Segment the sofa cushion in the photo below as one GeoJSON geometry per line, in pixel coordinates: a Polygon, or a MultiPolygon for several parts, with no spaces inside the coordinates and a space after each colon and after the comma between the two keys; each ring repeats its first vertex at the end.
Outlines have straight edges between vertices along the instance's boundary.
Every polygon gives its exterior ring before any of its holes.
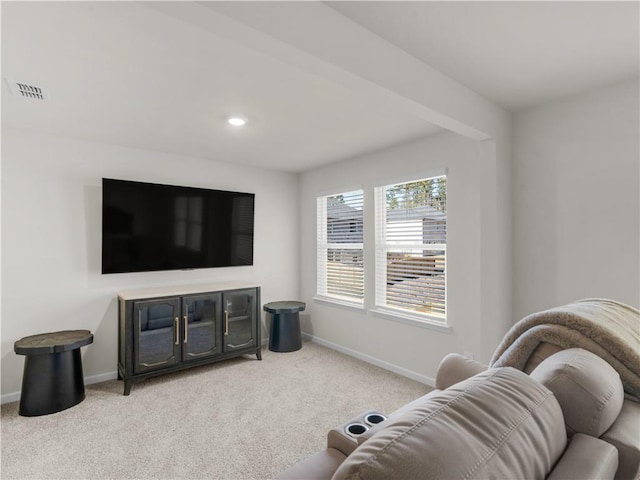
{"type": "Polygon", "coordinates": [[[522,370],[526,373],[530,374],[540,363],[550,356],[560,351],[564,350],[564,348],[557,345],[546,342],[540,342],[540,343],[531,354],[524,367],[522,370]]]}
{"type": "Polygon", "coordinates": [[[609,430],[606,431],[600,438],[617,448],[619,456],[619,465],[615,480],[635,480],[640,479],[640,404],[631,399],[625,399],[622,408],[618,417],[609,430]]]}
{"type": "Polygon", "coordinates": [[[427,397],[438,395],[442,390],[435,389],[422,396],[402,406],[390,414],[388,416],[387,420],[371,427],[365,432],[357,437],[357,441],[358,445],[364,442],[380,431],[387,427],[391,422],[420,405],[424,402],[427,397]]]}
{"type": "Polygon", "coordinates": [[[563,410],[568,435],[578,432],[598,437],[608,429],[619,415],[624,398],[623,386],[618,373],[604,360],[591,352],[578,348],[572,348],[555,353],[544,360],[530,373],[531,377],[543,384],[553,392],[563,410]]]}
{"type": "Polygon", "coordinates": [[[547,480],[614,480],[618,466],[618,452],[615,447],[597,438],[578,433],[573,436],[569,445],[565,452],[547,480]]]}
{"type": "Polygon", "coordinates": [[[508,367],[489,370],[457,384],[436,395],[423,397],[423,401],[401,415],[388,420],[389,425],[359,446],[336,471],[333,479],[365,479],[370,480],[396,478],[408,479],[479,478],[545,478],[565,448],[566,438],[560,407],[550,391],[521,372],[508,367]]]}
{"type": "Polygon", "coordinates": [[[467,379],[488,369],[488,366],[462,355],[455,353],[450,353],[442,359],[437,371],[435,383],[437,389],[445,389],[456,383],[467,379]]]}

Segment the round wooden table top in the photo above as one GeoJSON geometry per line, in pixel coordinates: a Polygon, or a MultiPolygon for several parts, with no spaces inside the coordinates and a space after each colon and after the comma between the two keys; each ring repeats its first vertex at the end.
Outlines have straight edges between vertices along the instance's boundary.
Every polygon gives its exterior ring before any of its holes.
{"type": "Polygon", "coordinates": [[[93,334],[88,330],[68,330],[28,336],[23,338],[15,342],[14,347],[15,354],[27,355],[42,354],[64,352],[76,349],[89,344],[93,342],[93,334]]]}

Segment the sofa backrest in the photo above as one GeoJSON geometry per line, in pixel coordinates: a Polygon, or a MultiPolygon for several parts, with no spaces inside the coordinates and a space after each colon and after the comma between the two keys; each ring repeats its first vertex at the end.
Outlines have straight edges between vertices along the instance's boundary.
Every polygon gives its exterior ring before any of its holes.
{"type": "Polygon", "coordinates": [[[580,348],[570,348],[553,354],[544,360],[529,375],[553,392],[563,411],[568,436],[572,436],[576,432],[598,437],[609,429],[620,413],[624,399],[624,391],[620,376],[616,370],[603,359],[588,351],[580,348]]]}
{"type": "Polygon", "coordinates": [[[334,479],[365,479],[370,480],[396,478],[410,479],[475,478],[545,478],[566,447],[566,435],[560,406],[549,390],[522,372],[508,367],[489,370],[452,386],[436,395],[423,397],[423,401],[414,404],[411,409],[388,421],[388,426],[378,432],[357,448],[336,471],[334,479]]]}

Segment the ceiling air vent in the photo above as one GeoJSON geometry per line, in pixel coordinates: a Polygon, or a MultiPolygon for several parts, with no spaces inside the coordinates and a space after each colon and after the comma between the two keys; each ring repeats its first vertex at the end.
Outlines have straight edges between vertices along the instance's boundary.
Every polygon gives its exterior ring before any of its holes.
{"type": "Polygon", "coordinates": [[[26,83],[18,82],[7,80],[7,82],[13,95],[17,97],[27,98],[37,100],[43,100],[48,99],[48,94],[44,88],[32,85],[26,83]]]}

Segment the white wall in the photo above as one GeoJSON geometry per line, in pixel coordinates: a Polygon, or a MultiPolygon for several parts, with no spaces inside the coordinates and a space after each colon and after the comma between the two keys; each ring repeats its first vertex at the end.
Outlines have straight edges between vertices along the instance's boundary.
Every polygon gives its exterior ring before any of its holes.
{"type": "Polygon", "coordinates": [[[514,311],[516,318],[543,309],[588,297],[612,298],[637,307],[640,302],[640,206],[639,85],[637,80],[547,104],[519,113],[515,116],[514,137],[515,154],[514,165],[514,311]]]}
{"type": "Polygon", "coordinates": [[[222,162],[80,141],[3,128],[2,149],[2,390],[3,400],[17,400],[15,393],[20,390],[24,357],[13,353],[13,343],[23,336],[65,329],[90,329],[95,335],[94,343],[82,349],[85,376],[96,380],[110,378],[116,370],[117,332],[116,292],[124,289],[233,280],[255,281],[262,285],[262,302],[298,297],[298,238],[297,175],[234,165],[222,162]],[[101,275],[101,181],[103,177],[252,192],[256,193],[254,266],[166,272],[101,275]]]}
{"type": "Polygon", "coordinates": [[[321,2],[209,2],[205,5],[192,3],[189,9],[165,1],[154,7],[205,28],[214,28],[216,34],[256,49],[262,52],[367,96],[372,102],[385,105],[479,142],[477,158],[483,167],[477,180],[483,187],[480,216],[482,224],[480,238],[482,266],[479,281],[482,286],[481,301],[475,305],[479,316],[487,321],[482,333],[480,358],[489,358],[497,345],[497,341],[512,324],[512,177],[511,114],[466,87],[357,24],[321,2]],[[228,25],[228,19],[236,20],[239,24],[228,25]],[[326,32],[331,32],[331,41],[326,41],[326,32]]]}
{"type": "Polygon", "coordinates": [[[483,321],[479,309],[481,302],[481,221],[482,193],[480,152],[478,143],[450,133],[445,133],[303,173],[300,177],[301,287],[302,299],[307,302],[307,310],[302,314],[304,331],[322,342],[426,382],[434,377],[438,363],[449,352],[474,352],[477,358],[481,358],[483,321]],[[374,186],[423,177],[431,171],[443,167],[448,168],[448,320],[454,330],[450,333],[405,324],[379,317],[369,312],[367,308],[373,308],[374,297],[373,204],[372,192],[374,186]],[[361,311],[317,302],[312,299],[316,292],[316,196],[356,186],[362,186],[365,191],[365,267],[366,311],[361,311]]]}

